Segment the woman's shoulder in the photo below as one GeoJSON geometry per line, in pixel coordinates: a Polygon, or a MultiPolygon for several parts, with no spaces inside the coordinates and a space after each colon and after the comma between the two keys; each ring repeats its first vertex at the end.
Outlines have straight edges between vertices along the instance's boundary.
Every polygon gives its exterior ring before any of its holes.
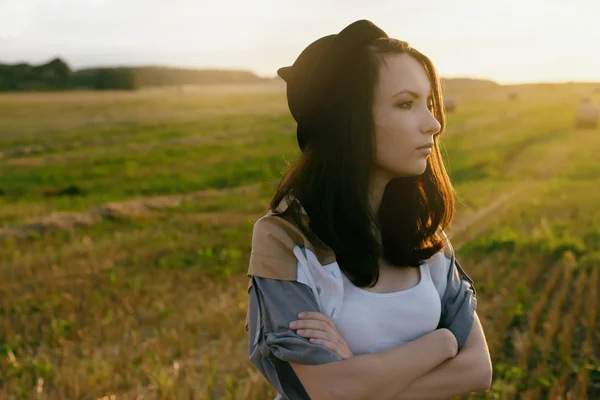
{"type": "Polygon", "coordinates": [[[288,258],[292,255],[294,246],[300,246],[309,244],[309,241],[299,225],[289,213],[278,213],[269,211],[258,219],[254,224],[252,234],[252,254],[259,254],[266,255],[271,257],[288,258]]]}
{"type": "Polygon", "coordinates": [[[313,247],[301,226],[308,226],[295,204],[290,202],[280,205],[277,209],[268,211],[254,223],[252,234],[252,246],[250,258],[250,267],[248,275],[267,277],[274,277],[278,279],[291,280],[295,279],[295,270],[297,259],[294,253],[294,247],[309,248],[313,247]]]}
{"type": "Polygon", "coordinates": [[[254,223],[252,235],[252,245],[248,275],[267,277],[272,277],[283,280],[292,280],[296,279],[297,254],[299,250],[312,252],[322,265],[335,261],[334,251],[320,243],[315,243],[311,240],[307,214],[299,204],[288,204],[284,209],[269,210],[254,223]]]}
{"type": "Polygon", "coordinates": [[[427,260],[427,265],[430,271],[431,276],[434,283],[439,292],[442,294],[444,293],[453,258],[454,258],[453,248],[445,232],[441,231],[441,235],[444,240],[444,248],[436,253],[427,260]]]}
{"type": "Polygon", "coordinates": [[[286,276],[291,276],[291,272],[287,273],[284,271],[291,271],[295,272],[296,261],[293,249],[298,243],[301,236],[296,227],[281,217],[273,214],[269,212],[258,219],[253,226],[251,247],[249,275],[261,276],[266,277],[273,274],[278,271],[286,276]],[[281,267],[273,269],[277,265],[281,267]]]}
{"type": "Polygon", "coordinates": [[[440,231],[440,235],[444,242],[444,247],[440,250],[431,256],[427,261],[430,267],[441,268],[445,269],[446,273],[448,271],[448,267],[454,257],[454,250],[449,239],[447,235],[444,231],[440,231]]]}
{"type": "Polygon", "coordinates": [[[453,258],[454,254],[454,250],[451,243],[449,238],[444,230],[441,230],[440,233],[441,236],[444,241],[444,247],[442,251],[445,257],[449,260],[453,258]]]}

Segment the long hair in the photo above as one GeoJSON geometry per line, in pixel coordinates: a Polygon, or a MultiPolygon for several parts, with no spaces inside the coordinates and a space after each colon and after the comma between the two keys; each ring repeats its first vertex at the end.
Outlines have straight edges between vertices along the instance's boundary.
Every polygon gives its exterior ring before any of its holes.
{"type": "Polygon", "coordinates": [[[450,224],[454,210],[453,190],[440,153],[439,138],[445,127],[445,121],[439,77],[430,59],[406,43],[395,39],[384,38],[373,41],[339,75],[336,89],[328,97],[320,113],[319,123],[311,125],[310,139],[303,152],[284,174],[270,205],[271,210],[275,211],[286,197],[291,196],[300,203],[308,215],[309,226],[304,226],[297,207],[293,217],[307,236],[334,251],[339,267],[357,287],[373,287],[379,279],[379,259],[383,256],[391,265],[417,267],[445,246],[440,232],[450,224]],[[435,143],[425,172],[421,176],[394,178],[387,184],[378,210],[374,213],[369,201],[369,192],[376,159],[375,126],[373,111],[375,89],[379,79],[380,66],[387,55],[409,54],[422,63],[430,82],[434,116],[442,127],[434,139],[435,143]]]}

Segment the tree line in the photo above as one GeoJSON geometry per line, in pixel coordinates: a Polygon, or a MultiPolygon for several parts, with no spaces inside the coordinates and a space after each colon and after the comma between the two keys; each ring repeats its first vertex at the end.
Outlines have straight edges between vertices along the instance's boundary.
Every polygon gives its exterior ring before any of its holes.
{"type": "Polygon", "coordinates": [[[73,71],[68,64],[58,57],[47,63],[35,66],[26,63],[12,64],[0,64],[0,91],[31,91],[84,89],[97,90],[134,90],[142,87],[226,83],[246,83],[264,80],[252,72],[239,70],[199,69],[191,69],[164,67],[109,67],[89,68],[73,71]]]}

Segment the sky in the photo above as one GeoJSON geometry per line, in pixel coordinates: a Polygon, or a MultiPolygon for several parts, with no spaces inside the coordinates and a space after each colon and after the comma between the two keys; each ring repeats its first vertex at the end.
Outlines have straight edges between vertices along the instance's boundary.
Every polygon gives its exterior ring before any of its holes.
{"type": "Polygon", "coordinates": [[[199,68],[227,68],[251,70],[261,76],[275,76],[277,68],[292,64],[302,50],[319,37],[337,32],[358,19],[370,19],[390,36],[406,41],[432,59],[441,76],[491,79],[501,83],[587,81],[600,81],[600,1],[592,0],[295,0],[0,0],[0,63],[25,62],[38,65],[59,56],[74,69],[93,66],[152,65],[199,68]]]}

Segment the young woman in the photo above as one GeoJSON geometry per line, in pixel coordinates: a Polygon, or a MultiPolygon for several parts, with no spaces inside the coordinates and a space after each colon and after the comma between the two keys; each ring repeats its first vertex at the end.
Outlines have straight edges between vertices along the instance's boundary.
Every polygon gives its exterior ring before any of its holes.
{"type": "Polygon", "coordinates": [[[278,399],[440,399],[490,388],[492,371],[488,349],[477,314],[474,284],[458,263],[444,232],[453,217],[453,191],[440,154],[440,136],[445,128],[440,81],[430,59],[400,40],[392,39],[370,21],[362,20],[352,23],[336,35],[325,36],[310,44],[290,67],[279,68],[278,73],[286,82],[289,108],[297,124],[297,140],[302,153],[285,174],[267,212],[254,224],[249,271],[249,301],[246,328],[249,334],[249,359],[279,393],[278,399]]]}

